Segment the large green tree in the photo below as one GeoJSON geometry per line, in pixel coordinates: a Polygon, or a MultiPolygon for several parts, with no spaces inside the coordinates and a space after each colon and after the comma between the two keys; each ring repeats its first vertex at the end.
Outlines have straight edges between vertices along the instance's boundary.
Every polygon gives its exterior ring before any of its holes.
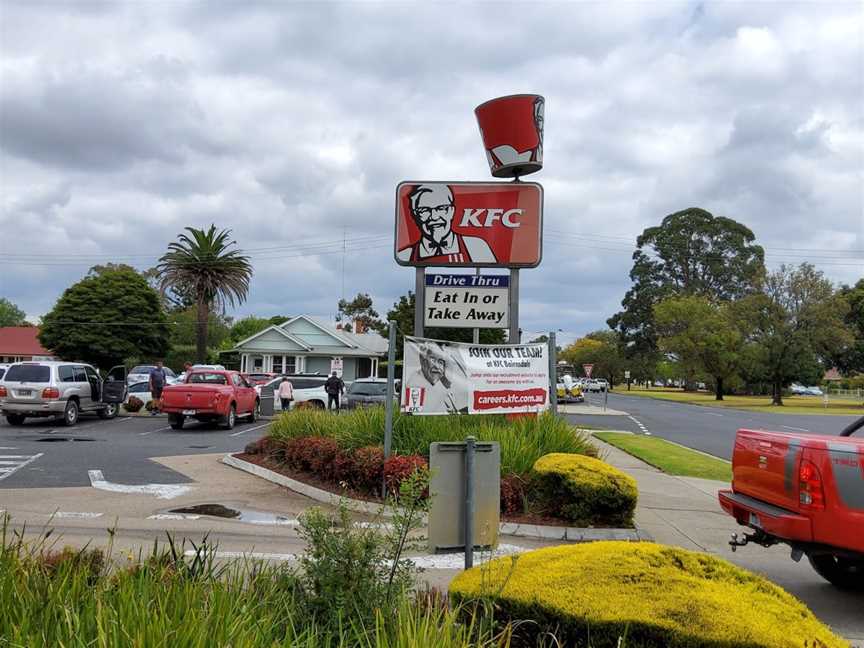
{"type": "Polygon", "coordinates": [[[843,286],[839,292],[840,297],[847,303],[849,308],[846,318],[846,323],[855,338],[853,343],[848,349],[835,354],[834,361],[838,368],[847,374],[864,373],[864,277],[853,286],[843,286]]]}
{"type": "Polygon", "coordinates": [[[654,305],[671,296],[703,295],[715,301],[734,300],[757,291],[764,273],[764,249],[756,244],[753,232],[741,223],[726,217],[716,217],[704,209],[693,207],[666,216],[659,226],[647,228],[637,239],[630,276],[633,283],[622,301],[622,310],[608,319],[608,325],[619,332],[629,358],[652,356],[657,360],[657,335],[654,318],[654,305]]]}
{"type": "Polygon", "coordinates": [[[338,303],[338,307],[340,314],[349,320],[345,324],[346,330],[351,330],[351,322],[354,322],[359,332],[380,331],[384,324],[379,318],[378,312],[374,309],[372,298],[366,293],[358,293],[356,297],[350,301],[341,298],[338,303]]]}
{"type": "MultiPolygon", "coordinates": [[[[397,336],[396,355],[397,359],[402,359],[404,347],[403,335],[414,335],[414,323],[415,297],[413,291],[409,291],[407,295],[402,295],[387,314],[387,320],[397,322],[397,336]]],[[[473,330],[469,329],[433,327],[424,329],[424,337],[457,342],[471,343],[473,339],[473,330]]],[[[504,329],[480,329],[479,340],[481,344],[503,344],[507,340],[504,329]]],[[[387,336],[387,324],[383,323],[379,330],[382,335],[387,336]]]]}
{"type": "Polygon", "coordinates": [[[49,313],[43,317],[39,337],[41,344],[64,359],[87,361],[104,368],[121,362],[128,357],[151,358],[164,356],[169,348],[169,329],[159,295],[138,272],[130,268],[112,268],[86,277],[66,290],[49,313]]]}
{"type": "Polygon", "coordinates": [[[246,300],[253,271],[249,258],[237,249],[231,249],[237,242],[230,239],[231,230],[217,230],[214,224],[207,231],[188,227],[178,237],[178,241],[169,244],[167,253],[161,257],[157,268],[163,290],[172,289],[191,290],[194,295],[197,316],[196,353],[198,362],[206,362],[210,316],[211,310],[216,309],[223,311],[227,305],[235,306],[246,300]]]}
{"type": "Polygon", "coordinates": [[[837,354],[846,351],[854,342],[854,336],[845,321],[850,305],[834,290],[830,281],[810,264],[804,263],[797,267],[783,266],[767,276],[762,292],[744,297],[730,306],[735,320],[741,328],[745,340],[744,357],[746,372],[750,381],[763,380],[772,386],[772,400],[775,405],[782,405],[782,390],[793,381],[802,380],[811,383],[818,382],[837,354]]]}
{"type": "Polygon", "coordinates": [[[0,327],[10,327],[26,325],[26,314],[15,304],[6,298],[0,297],[0,327]]]}
{"type": "Polygon", "coordinates": [[[725,302],[718,303],[699,295],[688,295],[681,297],[671,297],[657,304],[654,309],[659,348],[664,352],[673,355],[686,375],[685,388],[694,383],[698,375],[707,374],[713,378],[716,400],[723,400],[724,382],[733,376],[739,368],[742,336],[725,302]]]}

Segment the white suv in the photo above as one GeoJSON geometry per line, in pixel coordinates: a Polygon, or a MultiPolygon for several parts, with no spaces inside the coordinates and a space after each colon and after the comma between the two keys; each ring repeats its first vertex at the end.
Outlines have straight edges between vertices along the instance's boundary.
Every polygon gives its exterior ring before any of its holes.
{"type": "Polygon", "coordinates": [[[127,386],[124,366],[113,367],[104,382],[93,366],[82,363],[46,361],[16,363],[10,366],[0,381],[0,410],[10,425],[21,425],[27,417],[62,417],[63,424],[67,426],[75,425],[81,413],[88,412],[96,413],[102,418],[112,418],[117,415],[118,406],[125,398],[127,386]]]}
{"type": "Polygon", "coordinates": [[[264,385],[255,386],[260,396],[263,387],[269,387],[273,389],[274,397],[274,410],[281,411],[281,402],[276,393],[283,378],[292,383],[294,396],[291,407],[296,408],[299,403],[309,403],[318,410],[327,408],[328,398],[324,385],[328,376],[312,375],[286,375],[274,378],[264,385]]]}

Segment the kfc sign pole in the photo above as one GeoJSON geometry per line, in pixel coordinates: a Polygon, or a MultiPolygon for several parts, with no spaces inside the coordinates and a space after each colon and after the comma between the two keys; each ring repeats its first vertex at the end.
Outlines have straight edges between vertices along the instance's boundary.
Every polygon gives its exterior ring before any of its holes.
{"type": "Polygon", "coordinates": [[[406,181],[399,184],[396,191],[395,260],[401,265],[415,267],[415,335],[423,336],[425,313],[425,267],[434,267],[497,268],[509,268],[509,341],[513,344],[519,343],[519,269],[538,267],[542,257],[543,188],[538,184],[521,182],[520,177],[541,170],[543,165],[543,132],[545,99],[538,95],[512,95],[487,101],[476,108],[475,112],[491,174],[496,178],[512,178],[514,182],[470,182],[406,181]]]}

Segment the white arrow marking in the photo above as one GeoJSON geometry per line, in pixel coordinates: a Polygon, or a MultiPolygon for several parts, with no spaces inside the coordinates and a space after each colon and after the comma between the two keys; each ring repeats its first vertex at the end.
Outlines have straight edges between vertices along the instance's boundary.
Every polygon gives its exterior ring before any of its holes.
{"type": "Polygon", "coordinates": [[[41,453],[32,456],[18,455],[6,455],[0,456],[0,459],[20,459],[13,463],[12,467],[6,468],[0,468],[0,481],[8,477],[18,470],[31,463],[42,456],[45,453],[41,453]],[[22,458],[25,461],[20,461],[22,458]]]}
{"type": "Polygon", "coordinates": [[[88,475],[91,482],[91,486],[100,490],[129,494],[140,494],[153,495],[161,499],[172,499],[187,493],[193,489],[189,486],[176,484],[154,484],[136,485],[116,484],[105,480],[101,470],[89,470],[88,475]]]}

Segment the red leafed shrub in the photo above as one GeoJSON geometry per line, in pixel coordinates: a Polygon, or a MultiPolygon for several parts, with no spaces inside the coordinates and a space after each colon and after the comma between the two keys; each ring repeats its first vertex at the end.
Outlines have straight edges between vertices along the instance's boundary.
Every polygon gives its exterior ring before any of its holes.
{"type": "Polygon", "coordinates": [[[336,441],[330,438],[322,437],[304,437],[287,440],[284,445],[284,453],[285,461],[292,467],[299,470],[308,471],[323,478],[329,478],[333,461],[339,451],[336,441]]]}
{"type": "Polygon", "coordinates": [[[425,470],[429,468],[426,459],[419,455],[393,455],[384,462],[384,478],[388,490],[393,493],[398,493],[400,484],[418,470],[425,470]]]}
{"type": "Polygon", "coordinates": [[[335,456],[331,465],[331,476],[333,480],[340,484],[352,482],[356,469],[353,453],[344,451],[339,451],[335,456]]]}
{"type": "Polygon", "coordinates": [[[509,474],[500,479],[500,505],[502,513],[509,515],[517,515],[525,512],[525,508],[526,482],[524,478],[515,474],[509,474]]]}
{"type": "Polygon", "coordinates": [[[353,454],[354,469],[351,481],[353,486],[368,492],[374,492],[380,489],[383,480],[384,458],[383,448],[375,446],[368,446],[357,449],[353,454]]]}

